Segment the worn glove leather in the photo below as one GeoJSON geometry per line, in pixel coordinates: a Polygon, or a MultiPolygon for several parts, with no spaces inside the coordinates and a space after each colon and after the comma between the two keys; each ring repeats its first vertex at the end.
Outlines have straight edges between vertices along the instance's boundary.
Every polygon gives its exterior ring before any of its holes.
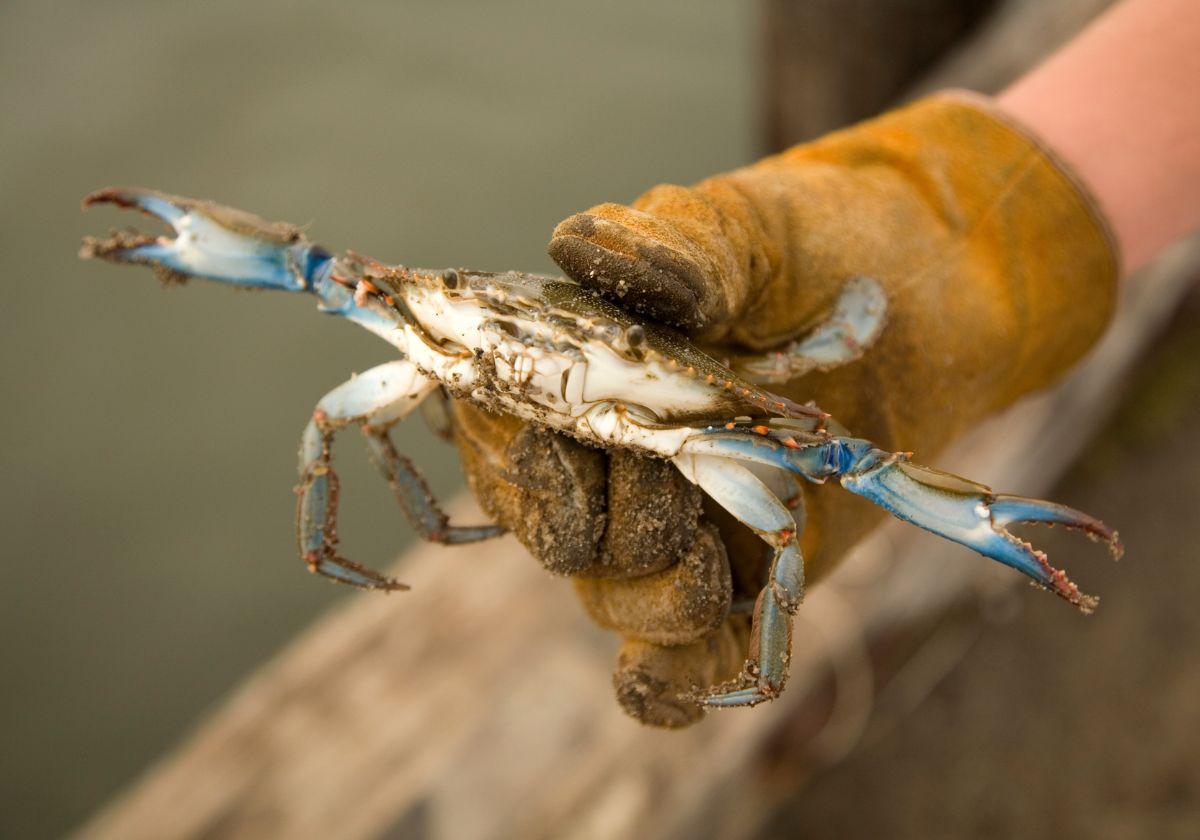
{"type": "MultiPolygon", "coordinates": [[[[981,418],[1056,379],[1097,342],[1114,310],[1118,264],[1112,237],[1085,190],[1037,142],[974,94],[940,94],[689,188],[663,184],[628,206],[603,204],[564,220],[553,233],[549,253],[568,274],[634,311],[680,326],[716,355],[771,348],[798,336],[826,315],[844,281],[856,275],[874,276],[889,294],[888,324],[862,359],[835,370],[807,375],[771,389],[801,402],[813,399],[853,432],[889,449],[914,451],[924,461],[981,418]]],[[[552,571],[575,576],[583,603],[596,621],[625,635],[615,680],[619,700],[629,713],[649,724],[680,727],[698,719],[700,710],[677,695],[735,675],[746,655],[744,616],[729,617],[730,598],[753,597],[761,583],[767,551],[761,541],[703,504],[703,496],[668,464],[625,452],[606,453],[458,402],[456,435],[471,484],[480,501],[552,571]]],[[[801,543],[809,582],[818,581],[879,518],[879,510],[833,484],[805,487],[808,521],[801,543]]]]}

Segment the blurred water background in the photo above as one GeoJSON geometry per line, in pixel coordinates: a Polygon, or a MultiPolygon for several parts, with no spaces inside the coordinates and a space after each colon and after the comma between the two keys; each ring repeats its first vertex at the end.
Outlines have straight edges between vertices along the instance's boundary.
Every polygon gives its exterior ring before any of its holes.
{"type": "MultiPolygon", "coordinates": [[[[0,623],[0,837],[52,837],[78,822],[178,738],[239,679],[345,592],[305,573],[294,552],[292,526],[295,443],[315,400],[346,377],[389,357],[386,345],[343,322],[321,317],[306,297],[236,292],[199,283],[163,291],[148,273],[77,261],[79,237],[136,221],[109,210],[79,213],[79,198],[98,187],[131,183],[214,200],[310,226],[313,238],[410,265],[551,271],[543,246],[556,220],[601,200],[627,201],[657,181],[687,182],[747,161],[755,150],[752,7],[718,2],[256,2],[164,3],[8,2],[0,12],[0,247],[6,281],[0,333],[0,488],[4,533],[0,623]]],[[[384,563],[413,537],[351,434],[338,451],[347,495],[341,529],[349,556],[384,563]]],[[[462,484],[453,452],[413,421],[396,436],[443,495],[462,484]]]]}

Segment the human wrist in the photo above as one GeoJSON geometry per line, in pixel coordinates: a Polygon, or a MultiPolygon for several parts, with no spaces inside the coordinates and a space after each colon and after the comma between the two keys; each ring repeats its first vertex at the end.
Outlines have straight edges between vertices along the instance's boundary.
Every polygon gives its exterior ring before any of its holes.
{"type": "Polygon", "coordinates": [[[1073,192],[1081,210],[1085,212],[1109,248],[1114,266],[1119,270],[1123,263],[1120,239],[1097,191],[1072,160],[1080,155],[1067,156],[1035,128],[1040,121],[1038,115],[1029,109],[1011,106],[1003,94],[995,97],[967,89],[946,89],[935,96],[962,103],[986,115],[1026,141],[1061,178],[1063,192],[1073,192]]]}
{"type": "Polygon", "coordinates": [[[1200,33],[1200,7],[1191,0],[1128,0],[1113,7],[1065,47],[997,97],[998,107],[1037,134],[1084,180],[1110,222],[1120,244],[1124,273],[1137,269],[1172,241],[1200,224],[1200,112],[1194,90],[1195,79],[1200,77],[1200,52],[1194,48],[1200,33]]]}

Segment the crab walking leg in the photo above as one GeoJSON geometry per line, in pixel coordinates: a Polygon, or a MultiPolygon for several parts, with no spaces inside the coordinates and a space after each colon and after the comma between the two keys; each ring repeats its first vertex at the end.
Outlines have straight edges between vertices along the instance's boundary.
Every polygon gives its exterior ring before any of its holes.
{"type": "MultiPolygon", "coordinates": [[[[300,480],[297,520],[297,536],[300,553],[311,570],[344,583],[370,589],[407,589],[404,585],[340,556],[337,550],[336,517],[338,498],[338,479],[330,464],[333,438],[338,430],[350,424],[361,424],[374,454],[381,446],[394,453],[386,434],[389,428],[409,414],[436,385],[406,359],[378,365],[337,387],[320,400],[302,437],[299,468],[300,480]]],[[[409,463],[405,468],[383,469],[405,512],[424,538],[450,542],[466,542],[500,534],[498,526],[455,528],[437,506],[416,468],[409,463]]]]}
{"type": "Polygon", "coordinates": [[[415,408],[435,383],[420,374],[411,362],[399,360],[377,366],[349,380],[326,394],[318,403],[301,437],[297,518],[297,537],[300,553],[310,570],[339,581],[364,588],[389,590],[406,589],[404,585],[341,557],[337,551],[336,519],[339,491],[338,477],[331,467],[331,451],[334,436],[339,429],[350,424],[387,426],[400,420],[415,408]]]}
{"type": "Polygon", "coordinates": [[[802,338],[792,342],[780,350],[757,355],[736,356],[732,361],[732,367],[750,381],[762,384],[784,383],[813,370],[828,370],[857,360],[878,338],[886,322],[887,302],[886,295],[879,283],[870,277],[858,276],[846,282],[830,316],[802,338]]]}
{"type": "Polygon", "coordinates": [[[1107,542],[1114,557],[1123,553],[1117,533],[1102,522],[1079,511],[1049,502],[995,493],[989,488],[953,475],[910,463],[906,454],[885,452],[864,439],[800,433],[764,425],[752,426],[730,424],[723,427],[711,427],[684,443],[683,451],[767,464],[786,469],[818,484],[835,477],[846,488],[890,512],[894,516],[1018,570],[1040,586],[1054,592],[1086,612],[1093,611],[1098,599],[1081,592],[1065,573],[1051,566],[1045,554],[1010,532],[1006,527],[1017,522],[1057,524],[1085,532],[1089,537],[1107,542]]]}
{"type": "Polygon", "coordinates": [[[798,543],[796,522],[793,515],[764,482],[743,465],[717,456],[683,454],[672,459],[684,476],[696,484],[726,510],[757,533],[774,551],[767,584],[760,593],[754,608],[749,658],[742,674],[732,682],[715,688],[697,697],[700,704],[718,707],[754,705],[774,698],[782,692],[786,681],[790,654],[792,618],[803,597],[804,574],[803,560],[798,543]]]}
{"type": "Polygon", "coordinates": [[[503,535],[506,528],[497,524],[462,526],[450,524],[448,516],[439,506],[419,470],[410,459],[398,452],[390,439],[387,429],[364,425],[364,430],[372,460],[388,482],[407,517],[424,540],[449,544],[462,544],[485,540],[503,535]]]}

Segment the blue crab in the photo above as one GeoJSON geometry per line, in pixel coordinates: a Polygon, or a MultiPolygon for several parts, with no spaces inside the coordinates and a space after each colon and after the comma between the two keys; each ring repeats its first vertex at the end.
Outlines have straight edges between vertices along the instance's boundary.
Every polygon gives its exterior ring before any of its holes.
{"type": "Polygon", "coordinates": [[[598,447],[629,447],[669,460],[712,499],[759,535],[773,553],[767,579],[754,606],[751,648],[739,678],[697,695],[698,702],[713,707],[752,705],[780,695],[787,678],[792,618],[804,595],[804,564],[797,539],[805,518],[795,482],[833,480],[902,519],[1009,566],[1088,613],[1098,602],[1081,591],[1039,551],[1007,530],[1012,523],[1051,523],[1078,529],[1122,552],[1115,531],[1080,511],[1053,503],[997,493],[982,485],[910,462],[908,453],[888,452],[851,435],[817,407],[786,400],[761,387],[815,368],[827,368],[856,359],[885,326],[886,301],[878,284],[866,277],[849,280],[827,322],[778,352],[715,361],[673,330],[638,319],[568,279],[516,273],[413,269],[383,264],[352,252],[336,255],[307,239],[298,228],[214,204],[141,189],[104,189],[85,198],[84,207],[105,203],[137,209],[166,223],[171,233],[161,236],[125,232],[83,242],[82,257],[150,265],[165,282],[200,277],[240,286],[314,294],[322,310],[357,323],[393,345],[399,357],[360,374],[322,397],[301,437],[297,527],[299,551],[311,571],[365,589],[396,590],[406,586],[339,555],[335,526],[339,485],[330,461],[335,433],[352,424],[363,428],[371,454],[415,527],[425,539],[461,544],[500,535],[499,525],[450,525],[414,465],[391,445],[389,429],[437,391],[526,419],[598,447]]]}

